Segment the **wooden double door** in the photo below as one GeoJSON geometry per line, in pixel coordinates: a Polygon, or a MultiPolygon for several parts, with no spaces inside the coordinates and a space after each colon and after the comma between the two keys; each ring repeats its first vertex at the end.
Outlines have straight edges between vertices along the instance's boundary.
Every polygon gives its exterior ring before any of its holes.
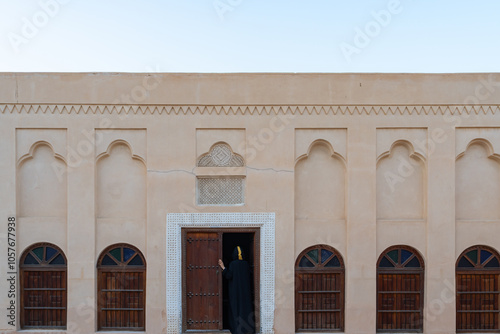
{"type": "Polygon", "coordinates": [[[258,312],[259,308],[259,260],[260,256],[259,247],[259,229],[182,229],[183,267],[183,332],[213,331],[217,332],[229,330],[228,313],[228,306],[227,280],[223,279],[222,271],[218,265],[218,259],[223,259],[225,266],[229,266],[234,248],[240,245],[245,258],[250,263],[253,285],[254,312],[257,329],[259,320],[258,312]]]}

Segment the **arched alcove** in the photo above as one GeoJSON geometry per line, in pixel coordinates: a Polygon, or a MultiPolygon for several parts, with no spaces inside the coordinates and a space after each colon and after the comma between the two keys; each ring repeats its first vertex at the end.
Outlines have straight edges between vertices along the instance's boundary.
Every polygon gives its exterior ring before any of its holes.
{"type": "Polygon", "coordinates": [[[145,219],[146,215],[146,168],[143,160],[139,157],[132,154],[132,151],[128,143],[124,141],[115,141],[109,146],[107,151],[99,156],[97,161],[96,186],[97,191],[96,200],[97,218],[105,218],[145,219]]]}
{"type": "Polygon", "coordinates": [[[295,218],[301,220],[337,220],[345,218],[345,164],[343,160],[339,155],[335,154],[330,144],[324,141],[316,141],[309,148],[307,155],[302,156],[296,164],[295,171],[295,218]]]}
{"type": "Polygon", "coordinates": [[[493,220],[500,219],[500,161],[499,156],[493,153],[493,149],[488,141],[481,139],[477,139],[470,142],[465,151],[457,157],[456,166],[456,219],[461,220],[493,220]]]}
{"type": "Polygon", "coordinates": [[[18,199],[19,211],[20,216],[25,217],[66,217],[67,189],[66,164],[62,157],[55,153],[51,145],[46,142],[37,142],[30,148],[30,152],[21,158],[18,165],[18,187],[19,195],[18,199]]]}
{"type": "Polygon", "coordinates": [[[377,162],[377,219],[423,219],[425,211],[425,166],[423,157],[414,151],[413,146],[408,141],[397,141],[392,146],[390,150],[380,156],[377,162]]]}

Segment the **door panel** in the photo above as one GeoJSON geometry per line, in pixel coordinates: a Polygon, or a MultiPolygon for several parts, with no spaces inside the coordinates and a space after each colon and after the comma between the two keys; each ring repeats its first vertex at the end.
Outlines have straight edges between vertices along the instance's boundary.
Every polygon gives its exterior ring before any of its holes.
{"type": "Polygon", "coordinates": [[[185,236],[186,258],[185,263],[186,267],[185,284],[186,316],[185,318],[187,330],[215,330],[222,329],[221,294],[221,273],[217,263],[221,255],[221,239],[218,232],[186,232],[185,236]]]}
{"type": "Polygon", "coordinates": [[[66,326],[66,271],[25,271],[23,274],[23,317],[21,320],[24,328],[37,327],[41,328],[45,327],[52,328],[62,327],[66,326]]]}
{"type": "Polygon", "coordinates": [[[319,331],[328,330],[340,330],[342,327],[341,318],[342,304],[343,304],[341,292],[342,279],[340,273],[297,273],[296,278],[297,289],[296,300],[297,313],[296,316],[296,331],[313,330],[319,331]]]}
{"type": "Polygon", "coordinates": [[[472,330],[492,331],[500,329],[499,308],[500,279],[498,274],[485,272],[476,274],[472,273],[460,274],[456,274],[457,292],[456,306],[457,312],[457,332],[469,332],[472,330]]]}
{"type": "Polygon", "coordinates": [[[403,274],[379,273],[378,278],[378,291],[377,330],[403,330],[407,329],[418,330],[422,329],[422,305],[421,298],[423,297],[421,281],[423,274],[403,274]]]}
{"type": "Polygon", "coordinates": [[[137,272],[99,271],[99,280],[98,321],[100,330],[117,329],[145,329],[145,307],[144,303],[145,299],[144,282],[145,272],[137,272]]]}

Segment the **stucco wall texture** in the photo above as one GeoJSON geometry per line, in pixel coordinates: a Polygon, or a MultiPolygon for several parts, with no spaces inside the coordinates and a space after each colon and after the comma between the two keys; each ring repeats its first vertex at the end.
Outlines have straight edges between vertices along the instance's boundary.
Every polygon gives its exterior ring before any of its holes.
{"type": "Polygon", "coordinates": [[[96,261],[103,249],[122,241],[138,247],[147,260],[146,333],[167,333],[166,217],[168,213],[275,213],[275,295],[273,329],[276,334],[295,333],[294,269],[297,256],[307,247],[321,243],[336,248],[345,262],[345,334],[376,333],[377,261],[383,251],[392,245],[406,245],[418,250],[425,263],[424,305],[424,334],[455,333],[455,269],[457,257],[469,246],[484,245],[500,250],[500,74],[486,73],[462,74],[261,74],[68,73],[2,73],[0,80],[0,231],[2,255],[0,261],[0,331],[15,332],[19,330],[19,311],[14,328],[9,324],[8,309],[12,299],[20,307],[18,279],[15,298],[7,298],[10,287],[7,249],[8,217],[16,217],[16,268],[23,251],[34,243],[49,242],[63,249],[68,261],[67,330],[50,333],[96,333],[96,261]],[[197,205],[197,177],[244,177],[244,205],[197,205]],[[223,142],[244,159],[244,167],[197,167],[197,160],[217,143],[223,142]]]}

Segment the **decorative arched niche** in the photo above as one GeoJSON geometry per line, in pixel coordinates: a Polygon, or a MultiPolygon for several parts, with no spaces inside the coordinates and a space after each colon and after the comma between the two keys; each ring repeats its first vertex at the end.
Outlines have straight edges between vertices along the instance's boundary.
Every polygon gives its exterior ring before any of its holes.
{"type": "Polygon", "coordinates": [[[456,163],[456,185],[455,189],[456,193],[456,219],[461,220],[496,220],[500,219],[500,155],[496,154],[490,142],[485,139],[479,138],[471,141],[465,150],[457,156],[456,163]]]}
{"type": "Polygon", "coordinates": [[[240,205],[244,204],[244,190],[246,172],[244,168],[245,166],[244,158],[232,150],[231,146],[224,142],[217,142],[211,146],[210,150],[200,156],[197,160],[197,167],[196,171],[197,181],[197,205],[204,205],[223,206],[240,205]]]}
{"type": "Polygon", "coordinates": [[[146,178],[147,172],[145,162],[143,158],[133,154],[132,149],[129,143],[123,140],[116,140],[109,145],[106,152],[102,153],[97,157],[96,176],[96,206],[98,218],[111,218],[144,219],[146,216],[146,178]]]}
{"type": "Polygon", "coordinates": [[[328,141],[322,140],[316,140],[309,147],[307,153],[299,157],[296,162],[295,169],[295,214],[296,220],[309,220],[322,221],[341,220],[345,219],[345,181],[346,161],[341,155],[335,152],[332,146],[328,141]]]}
{"type": "Polygon", "coordinates": [[[405,140],[399,140],[392,144],[390,150],[381,154],[377,160],[377,199],[377,219],[423,219],[425,215],[425,202],[426,186],[425,159],[422,155],[415,151],[413,145],[409,142],[405,140]]]}
{"type": "Polygon", "coordinates": [[[45,141],[40,141],[33,144],[30,148],[29,152],[19,159],[17,169],[19,215],[23,217],[66,217],[67,197],[67,187],[66,162],[64,158],[55,152],[52,145],[45,141]]]}

